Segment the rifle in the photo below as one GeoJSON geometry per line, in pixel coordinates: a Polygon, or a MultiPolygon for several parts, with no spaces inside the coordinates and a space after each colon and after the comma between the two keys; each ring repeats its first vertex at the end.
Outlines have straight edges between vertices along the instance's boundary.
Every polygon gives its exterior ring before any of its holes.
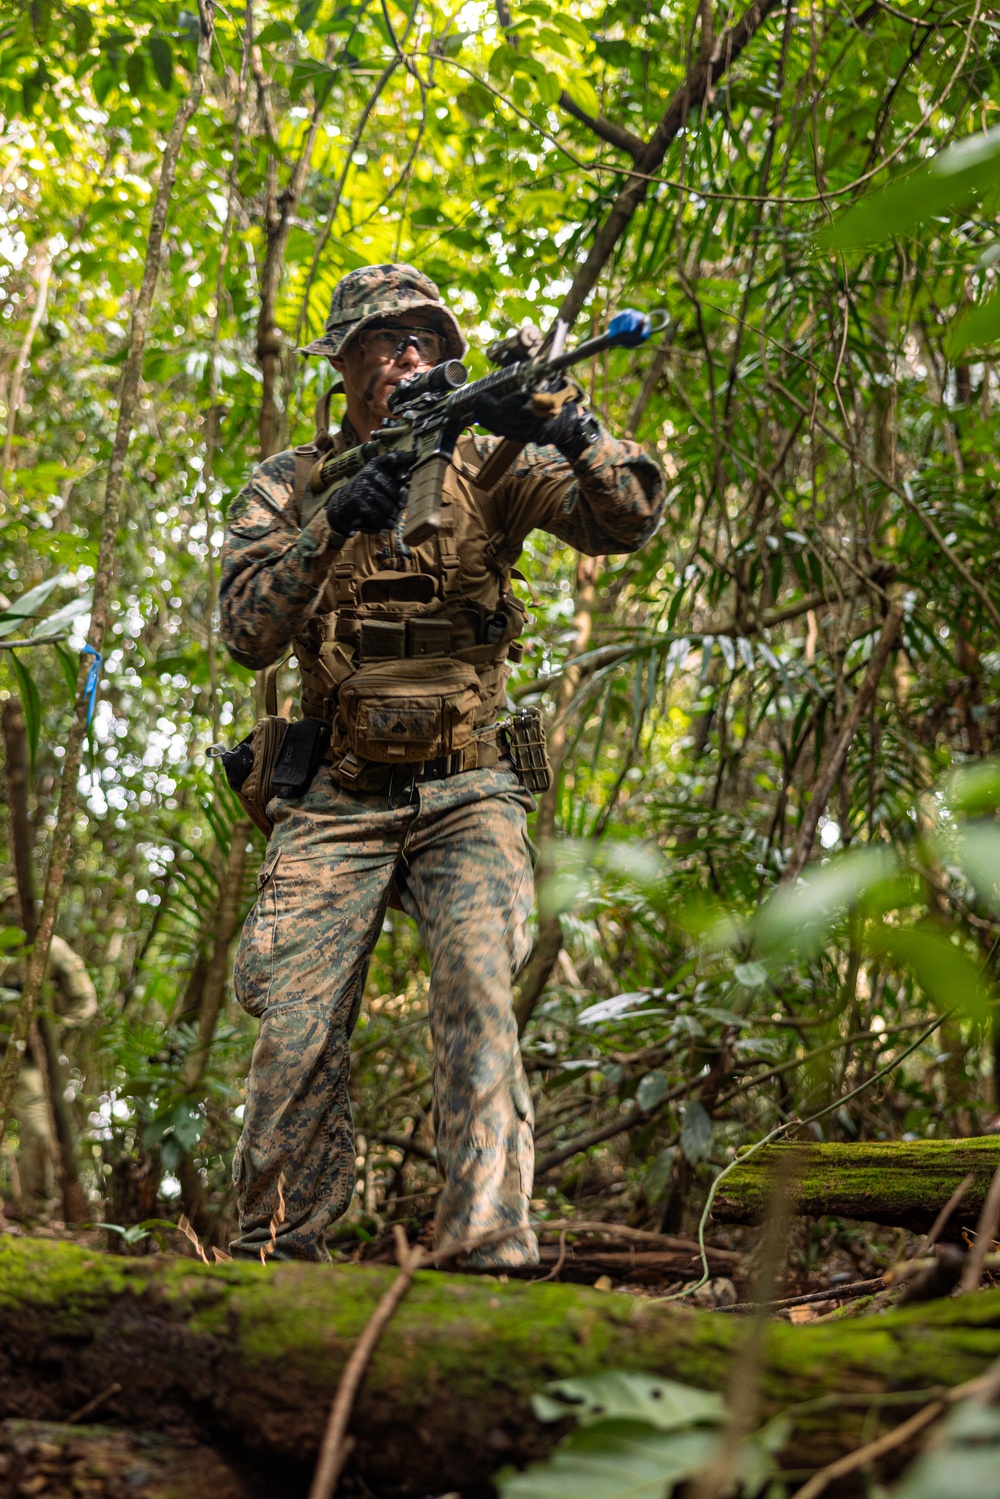
{"type": "MultiPolygon", "coordinates": [[[[500,368],[468,385],[468,369],[460,360],[450,359],[396,386],[387,400],[391,414],[366,442],[341,454],[322,457],[310,472],[303,524],[325,504],[333,492],[354,477],[372,458],[395,449],[412,450],[415,456],[403,537],[411,547],[431,539],[442,524],[441,498],[445,472],[450,464],[458,437],[471,423],[479,396],[525,394],[540,417],[556,416],[566,401],[580,398],[580,388],[562,378],[565,370],[612,347],[637,347],[667,326],[667,315],[659,310],[648,316],[628,308],[614,316],[605,333],[565,350],[568,323],[557,321],[547,337],[530,322],[487,348],[487,357],[500,368]]],[[[490,491],[524,445],[506,440],[485,461],[476,479],[477,487],[490,491]]]]}

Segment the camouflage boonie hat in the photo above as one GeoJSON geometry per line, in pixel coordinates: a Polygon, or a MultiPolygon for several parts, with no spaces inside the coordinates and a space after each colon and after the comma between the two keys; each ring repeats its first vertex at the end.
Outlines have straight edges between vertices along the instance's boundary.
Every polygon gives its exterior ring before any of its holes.
{"type": "Polygon", "coordinates": [[[446,341],[446,358],[461,358],[467,346],[455,317],[442,302],[436,285],[412,266],[405,264],[386,264],[358,268],[340,279],[334,290],[324,335],[299,349],[299,353],[332,356],[339,355],[350,339],[371,324],[387,316],[422,310],[434,311],[440,323],[440,330],[446,341]]]}

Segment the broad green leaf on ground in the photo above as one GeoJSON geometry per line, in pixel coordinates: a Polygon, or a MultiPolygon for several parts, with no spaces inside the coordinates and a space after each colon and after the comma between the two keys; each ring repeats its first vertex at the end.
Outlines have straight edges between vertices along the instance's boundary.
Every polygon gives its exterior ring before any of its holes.
{"type": "Polygon", "coordinates": [[[933,1443],[909,1467],[891,1491],[893,1499],[1000,1499],[1000,1410],[969,1400],[956,1406],[936,1433],[933,1443]]]}
{"type": "Polygon", "coordinates": [[[645,1422],[617,1419],[582,1427],[562,1443],[548,1462],[533,1464],[522,1474],[498,1474],[494,1481],[503,1499],[665,1499],[679,1483],[700,1471],[711,1459],[717,1447],[717,1434],[707,1429],[660,1430],[645,1422]]]}
{"type": "Polygon", "coordinates": [[[546,1393],[533,1398],[533,1408],[538,1418],[546,1421],[563,1420],[568,1414],[581,1423],[617,1418],[627,1418],[645,1421],[665,1431],[689,1425],[721,1422],[725,1411],[719,1394],[642,1373],[614,1370],[596,1375],[554,1382],[546,1387],[546,1393]]]}

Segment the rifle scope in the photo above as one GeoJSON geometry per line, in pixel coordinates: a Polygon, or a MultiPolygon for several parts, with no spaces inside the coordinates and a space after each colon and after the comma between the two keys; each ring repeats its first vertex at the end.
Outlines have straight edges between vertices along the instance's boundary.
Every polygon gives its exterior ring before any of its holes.
{"type": "Polygon", "coordinates": [[[412,378],[399,383],[389,395],[387,403],[391,411],[398,412],[413,402],[428,394],[442,395],[465,384],[468,378],[468,372],[461,360],[449,359],[412,378]]]}

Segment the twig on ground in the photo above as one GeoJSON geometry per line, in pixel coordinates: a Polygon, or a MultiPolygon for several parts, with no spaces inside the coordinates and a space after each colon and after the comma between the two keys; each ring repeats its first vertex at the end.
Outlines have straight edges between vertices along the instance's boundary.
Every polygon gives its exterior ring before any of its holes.
{"type": "Polygon", "coordinates": [[[764,1303],[749,1302],[717,1307],[713,1310],[725,1313],[767,1313],[788,1308],[837,1299],[850,1299],[874,1293],[883,1288],[884,1280],[881,1275],[873,1279],[850,1283],[814,1292],[764,1303]]]}
{"type": "Polygon", "coordinates": [[[94,1413],[110,1398],[121,1391],[122,1387],[120,1383],[115,1381],[66,1418],[66,1424],[71,1425],[78,1424],[94,1413]]]}
{"type": "MultiPolygon", "coordinates": [[[[611,1239],[635,1240],[666,1251],[699,1253],[699,1246],[696,1241],[605,1221],[568,1219],[533,1224],[538,1235],[565,1231],[575,1233],[601,1234],[611,1239]]],[[[742,1257],[738,1251],[712,1247],[711,1254],[736,1262],[742,1257]]]]}
{"type": "Polygon", "coordinates": [[[947,1408],[966,1398],[973,1398],[985,1402],[994,1398],[1000,1386],[1000,1358],[986,1372],[943,1393],[897,1427],[819,1470],[792,1495],[790,1499],[816,1499],[837,1479],[845,1476],[903,1445],[935,1420],[947,1408]]]}
{"type": "Polygon", "coordinates": [[[565,1229],[560,1233],[558,1258],[553,1268],[546,1275],[536,1278],[532,1283],[539,1284],[557,1279],[565,1263],[567,1250],[567,1233],[565,1229]]]}
{"type": "Polygon", "coordinates": [[[332,1499],[337,1483],[354,1443],[346,1431],[358,1390],[378,1341],[408,1289],[417,1270],[431,1267],[456,1256],[504,1239],[521,1230],[519,1225],[494,1231],[468,1243],[452,1242],[430,1254],[418,1246],[410,1247],[402,1225],[393,1225],[400,1272],[379,1302],[357,1341],[341,1377],[330,1411],[317,1465],[307,1499],[332,1499]]]}
{"type": "Polygon", "coordinates": [[[977,1289],[982,1277],[985,1258],[1000,1226],[1000,1166],[994,1174],[980,1213],[976,1234],[959,1286],[959,1292],[963,1293],[977,1289]]]}

